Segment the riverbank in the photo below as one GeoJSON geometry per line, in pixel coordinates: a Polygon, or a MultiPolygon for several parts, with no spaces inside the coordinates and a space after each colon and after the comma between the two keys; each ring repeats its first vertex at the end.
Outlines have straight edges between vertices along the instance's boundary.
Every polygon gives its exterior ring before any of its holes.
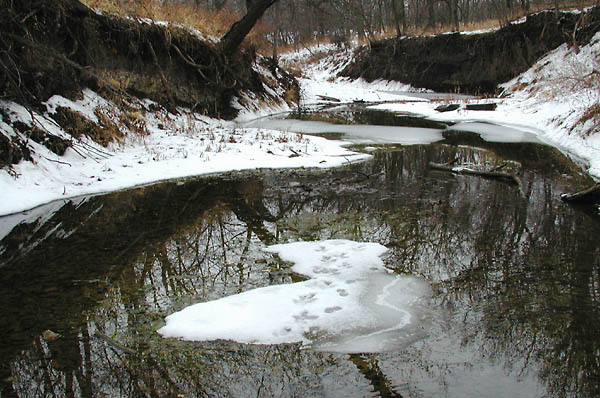
{"type": "Polygon", "coordinates": [[[464,121],[475,121],[490,122],[534,133],[543,141],[558,148],[573,158],[595,179],[600,179],[600,78],[598,74],[598,55],[600,55],[600,34],[596,34],[589,44],[577,49],[564,44],[542,58],[523,74],[502,85],[504,92],[500,97],[482,100],[473,100],[433,102],[411,102],[377,105],[372,108],[402,113],[415,113],[435,120],[459,122],[464,121]],[[497,107],[495,111],[467,110],[466,106],[470,103],[493,103],[497,107]],[[451,103],[459,106],[456,110],[444,112],[435,111],[441,105],[446,105],[451,103]]]}
{"type": "Polygon", "coordinates": [[[360,77],[370,81],[377,79],[399,81],[440,92],[459,92],[480,95],[497,95],[498,86],[524,72],[541,57],[566,42],[577,43],[581,45],[588,43],[597,30],[600,19],[600,8],[593,7],[583,11],[563,11],[559,13],[549,10],[529,14],[524,18],[506,24],[498,30],[465,34],[461,32],[449,32],[445,34],[390,38],[373,42],[357,49],[352,61],[339,73],[343,76],[355,79],[360,77]]]}
{"type": "Polygon", "coordinates": [[[535,134],[540,140],[561,150],[572,158],[595,179],[600,179],[600,78],[598,61],[600,53],[600,33],[596,33],[587,44],[579,47],[563,44],[540,59],[523,73],[500,86],[503,91],[499,97],[481,98],[449,94],[436,99],[426,99],[427,95],[423,95],[424,90],[400,83],[378,80],[368,83],[362,79],[352,80],[339,76],[339,72],[352,62],[351,50],[333,52],[333,47],[323,46],[312,51],[322,53],[319,61],[306,65],[294,54],[283,60],[292,67],[300,65],[304,68],[301,91],[309,103],[317,101],[326,88],[328,96],[343,102],[355,101],[355,93],[367,86],[384,94],[396,93],[409,97],[398,101],[389,100],[379,104],[372,104],[369,108],[424,117],[435,120],[455,123],[464,122],[489,122],[535,134]],[[496,110],[469,110],[466,105],[494,103],[496,110]],[[435,109],[446,105],[455,105],[455,110],[440,112],[435,109]]]}
{"type": "MultiPolygon", "coordinates": [[[[224,121],[181,107],[169,110],[153,100],[130,99],[126,104],[117,104],[89,89],[85,89],[79,99],[69,99],[59,95],[51,96],[37,111],[8,101],[0,101],[0,127],[8,141],[26,137],[24,155],[30,157],[0,170],[0,215],[23,211],[51,201],[124,189],[171,179],[230,171],[264,168],[334,167],[366,159],[370,156],[349,151],[342,142],[293,133],[243,127],[240,123],[275,112],[287,112],[297,106],[284,100],[270,106],[255,93],[246,91],[231,103],[238,113],[236,121],[224,121]],[[56,121],[56,114],[68,115],[83,128],[89,128],[88,121],[113,132],[112,142],[104,146],[85,135],[76,138],[56,121]],[[34,139],[39,131],[56,141],[34,139]]],[[[600,147],[599,122],[600,78],[596,60],[600,51],[600,36],[596,35],[588,44],[579,48],[570,48],[565,44],[548,54],[527,71],[504,85],[504,94],[498,99],[429,100],[413,94],[424,91],[398,82],[353,80],[337,76],[352,60],[352,51],[336,49],[329,45],[281,56],[283,67],[300,69],[300,106],[319,104],[372,103],[373,108],[449,121],[489,121],[535,133],[542,140],[557,147],[577,159],[592,177],[600,178],[600,147]],[[472,111],[466,109],[466,104],[494,102],[498,108],[494,111],[472,111]],[[458,109],[443,113],[435,110],[439,105],[457,103],[458,109]]],[[[266,81],[279,74],[276,67],[272,72],[257,62],[254,70],[266,81]]],[[[285,96],[285,92],[277,85],[265,89],[272,98],[285,96]]]]}
{"type": "MultiPolygon", "coordinates": [[[[13,166],[11,171],[1,170],[0,175],[0,215],[23,211],[51,201],[114,191],[171,179],[231,171],[264,168],[333,167],[368,158],[366,154],[355,153],[344,148],[343,143],[305,135],[261,129],[241,128],[234,122],[215,119],[180,109],[177,115],[164,110],[157,112],[147,112],[144,121],[146,134],[125,136],[121,141],[103,147],[84,137],[60,156],[39,143],[31,142],[33,161],[23,161],[13,166]]],[[[98,109],[117,107],[90,90],[85,90],[83,100],[72,101],[60,96],[52,97],[47,104],[50,111],[60,106],[76,110],[85,115],[91,120],[95,120],[98,109]]],[[[50,131],[57,136],[66,134],[46,115],[35,113],[31,115],[26,109],[15,104],[3,103],[12,119],[50,131]]],[[[5,121],[0,121],[0,129],[13,130],[5,121]]],[[[149,107],[154,103],[146,102],[149,107]]]]}

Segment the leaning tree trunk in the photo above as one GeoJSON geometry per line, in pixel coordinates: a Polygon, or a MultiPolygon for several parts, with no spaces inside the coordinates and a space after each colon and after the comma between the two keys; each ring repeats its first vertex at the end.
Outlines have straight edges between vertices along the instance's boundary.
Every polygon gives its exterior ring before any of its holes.
{"type": "Polygon", "coordinates": [[[234,23],[230,29],[221,40],[221,47],[225,55],[231,55],[239,48],[245,38],[249,33],[268,8],[279,0],[254,0],[252,1],[246,1],[249,7],[245,16],[240,20],[234,23]]]}

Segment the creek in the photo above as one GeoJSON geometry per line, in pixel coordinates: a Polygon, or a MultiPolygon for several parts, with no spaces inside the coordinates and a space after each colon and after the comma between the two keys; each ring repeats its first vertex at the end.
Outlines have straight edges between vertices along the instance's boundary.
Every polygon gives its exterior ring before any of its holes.
{"type": "Polygon", "coordinates": [[[298,130],[345,139],[374,156],[368,161],[328,170],[262,170],[174,181],[105,195],[54,202],[26,212],[0,218],[0,313],[4,322],[0,334],[0,397],[82,396],[337,397],[521,396],[585,397],[600,396],[600,220],[597,207],[567,205],[560,200],[560,193],[577,190],[592,182],[575,163],[558,151],[521,132],[510,131],[511,140],[488,125],[466,127],[480,134],[418,118],[344,109],[324,114],[293,115],[302,121],[262,120],[268,124],[287,123],[298,130]],[[380,243],[390,250],[382,257],[386,267],[398,274],[423,277],[433,289],[418,336],[389,351],[348,353],[314,350],[297,344],[249,345],[228,341],[188,342],[162,338],[157,332],[166,316],[185,307],[266,286],[306,280],[264,247],[278,243],[340,239],[380,243]],[[503,166],[518,173],[523,187],[503,181],[431,170],[428,162],[443,163],[453,160],[489,168],[503,166]]]}

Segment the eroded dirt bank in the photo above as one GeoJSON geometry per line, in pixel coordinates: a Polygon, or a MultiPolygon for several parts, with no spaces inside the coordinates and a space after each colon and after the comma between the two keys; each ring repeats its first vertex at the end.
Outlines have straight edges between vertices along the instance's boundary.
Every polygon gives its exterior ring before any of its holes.
{"type": "Polygon", "coordinates": [[[543,12],[528,16],[524,22],[510,24],[494,32],[475,34],[448,34],[435,36],[387,39],[371,44],[371,48],[365,47],[359,49],[355,61],[341,72],[342,76],[353,78],[363,78],[369,81],[380,79],[400,81],[417,87],[430,89],[440,92],[461,92],[477,94],[495,93],[498,84],[505,82],[530,68],[536,60],[565,42],[573,43],[573,32],[577,27],[576,40],[579,45],[586,43],[600,27],[600,10],[596,7],[586,13],[582,21],[577,13],[561,13],[557,18],[554,12],[543,12]]]}
{"type": "MultiPolygon", "coordinates": [[[[293,101],[298,91],[296,80],[268,60],[257,55],[251,50],[241,50],[230,56],[225,56],[217,43],[197,32],[170,24],[116,17],[99,13],[74,0],[0,0],[0,99],[11,101],[24,106],[31,111],[46,112],[44,102],[54,95],[60,95],[74,100],[81,98],[83,89],[90,88],[125,111],[134,100],[151,99],[160,107],[175,113],[178,106],[183,106],[199,114],[226,119],[235,117],[237,111],[233,105],[234,99],[249,95],[259,101],[293,101]]],[[[58,138],[32,126],[13,123],[4,106],[0,106],[0,120],[10,125],[0,130],[0,167],[16,164],[23,159],[31,161],[29,139],[43,144],[61,156],[73,139],[58,138]]],[[[138,130],[139,118],[131,111],[131,117],[115,122],[106,118],[99,122],[72,111],[59,108],[51,118],[76,140],[83,133],[103,146],[124,132],[138,130]]]]}

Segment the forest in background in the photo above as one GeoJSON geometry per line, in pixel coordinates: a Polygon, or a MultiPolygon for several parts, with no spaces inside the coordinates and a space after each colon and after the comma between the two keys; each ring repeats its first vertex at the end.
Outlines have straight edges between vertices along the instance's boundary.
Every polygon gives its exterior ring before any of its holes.
{"type": "MultiPolygon", "coordinates": [[[[582,9],[597,2],[587,0],[388,0],[278,0],[268,10],[247,40],[250,45],[265,53],[276,54],[284,48],[298,49],[315,41],[330,40],[341,47],[356,38],[366,43],[385,37],[407,35],[417,35],[450,31],[470,30],[503,26],[511,20],[542,9],[582,9]]],[[[233,23],[246,13],[248,7],[257,0],[83,0],[86,5],[112,13],[184,23],[208,35],[222,37],[233,23]]]]}

